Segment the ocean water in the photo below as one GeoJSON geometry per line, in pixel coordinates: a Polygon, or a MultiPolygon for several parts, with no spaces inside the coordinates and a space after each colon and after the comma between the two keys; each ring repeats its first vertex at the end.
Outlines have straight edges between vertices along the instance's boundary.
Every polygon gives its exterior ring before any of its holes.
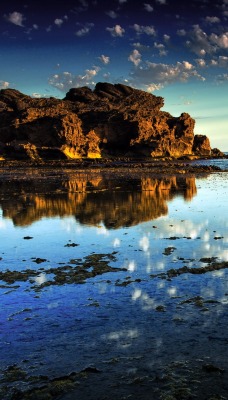
{"type": "MultiPolygon", "coordinates": [[[[223,159],[217,159],[199,160],[193,161],[193,164],[196,165],[211,165],[216,166],[222,169],[227,171],[228,169],[228,158],[223,159]]],[[[228,157],[228,152],[224,152],[224,154],[228,157]]]]}
{"type": "Polygon", "coordinates": [[[224,172],[213,173],[197,178],[193,175],[155,177],[147,173],[96,171],[92,173],[69,171],[58,180],[39,173],[19,179],[2,180],[0,190],[0,298],[1,302],[0,329],[1,356],[0,361],[0,393],[5,400],[14,398],[15,388],[23,393],[35,387],[44,385],[46,379],[58,378],[83,370],[89,366],[100,373],[76,385],[72,391],[57,394],[55,399],[106,399],[111,390],[113,399],[135,398],[144,399],[162,399],[169,395],[162,379],[166,375],[183,383],[183,379],[190,379],[191,371],[196,381],[191,387],[192,393],[198,395],[202,390],[207,396],[208,376],[213,384],[224,378],[220,392],[212,394],[224,396],[227,389],[225,375],[219,375],[218,370],[228,370],[227,336],[228,316],[227,310],[228,298],[228,226],[227,213],[228,175],[224,172]],[[21,373],[10,379],[6,371],[15,367],[21,373]],[[211,364],[216,372],[209,374],[202,368],[211,364]]]}

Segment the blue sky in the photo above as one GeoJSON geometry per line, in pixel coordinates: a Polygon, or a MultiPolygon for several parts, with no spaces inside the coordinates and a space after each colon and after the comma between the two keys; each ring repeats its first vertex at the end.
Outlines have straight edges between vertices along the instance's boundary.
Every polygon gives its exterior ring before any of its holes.
{"type": "Polygon", "coordinates": [[[164,97],[165,105],[163,109],[175,116],[187,111],[196,121],[195,133],[209,136],[212,146],[228,152],[228,0],[193,0],[189,1],[165,0],[84,0],[47,1],[41,0],[2,0],[0,6],[0,88],[15,88],[26,94],[36,97],[51,96],[62,98],[71,87],[89,86],[93,88],[98,81],[107,81],[113,83],[123,83],[164,97]]]}

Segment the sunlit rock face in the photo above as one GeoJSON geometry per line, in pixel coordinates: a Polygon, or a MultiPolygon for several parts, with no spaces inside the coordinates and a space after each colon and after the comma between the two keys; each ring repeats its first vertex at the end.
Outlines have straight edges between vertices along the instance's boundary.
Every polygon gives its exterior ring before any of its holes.
{"type": "Polygon", "coordinates": [[[72,88],[63,100],[52,98],[32,98],[12,89],[0,90],[0,143],[1,152],[15,158],[43,159],[48,158],[79,158],[83,157],[96,158],[111,155],[157,157],[179,157],[185,155],[211,155],[211,149],[209,139],[201,135],[194,136],[194,128],[195,122],[188,113],[183,113],[177,118],[160,109],[164,106],[164,98],[120,84],[98,83],[93,91],[87,87],[77,88],[72,88]]]}
{"type": "Polygon", "coordinates": [[[28,181],[23,180],[15,182],[10,187],[10,182],[3,182],[0,186],[0,195],[1,195],[0,206],[4,217],[12,220],[15,226],[28,226],[42,218],[74,216],[77,221],[81,224],[86,225],[98,226],[102,224],[108,229],[116,229],[125,226],[132,226],[167,215],[168,211],[168,202],[176,196],[182,196],[189,201],[196,195],[196,186],[194,177],[182,177],[172,176],[165,178],[155,178],[147,177],[131,179],[125,181],[121,184],[119,180],[115,179],[110,180],[99,173],[91,175],[77,173],[74,178],[66,179],[61,182],[49,182],[48,191],[45,179],[41,182],[35,179],[28,181]]]}

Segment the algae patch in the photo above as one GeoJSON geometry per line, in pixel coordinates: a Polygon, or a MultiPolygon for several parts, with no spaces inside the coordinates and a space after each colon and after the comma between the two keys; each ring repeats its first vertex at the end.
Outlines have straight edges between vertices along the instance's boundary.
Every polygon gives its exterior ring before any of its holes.
{"type": "MultiPolygon", "coordinates": [[[[126,269],[124,268],[113,267],[108,263],[116,261],[116,251],[108,254],[98,253],[93,253],[87,256],[83,259],[71,259],[67,265],[56,267],[52,267],[47,269],[41,268],[37,270],[27,269],[22,271],[8,270],[0,273],[0,280],[5,282],[9,285],[12,285],[16,282],[24,282],[28,281],[32,284],[32,289],[37,290],[41,290],[42,288],[54,285],[73,284],[80,284],[85,283],[87,279],[92,278],[110,272],[115,272],[126,271],[126,269]],[[43,282],[39,280],[40,274],[45,274],[46,278],[43,282]]],[[[47,260],[38,258],[39,259],[32,260],[38,264],[47,260]]],[[[13,286],[16,288],[19,286],[13,286]]]]}

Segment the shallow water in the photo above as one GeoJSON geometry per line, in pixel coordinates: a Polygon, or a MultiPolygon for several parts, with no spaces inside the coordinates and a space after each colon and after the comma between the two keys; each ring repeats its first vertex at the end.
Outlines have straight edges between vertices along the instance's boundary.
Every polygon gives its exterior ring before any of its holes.
{"type": "Polygon", "coordinates": [[[162,399],[191,398],[189,392],[199,398],[208,399],[208,391],[218,399],[226,398],[228,362],[227,345],[228,315],[227,311],[228,293],[227,269],[228,265],[227,173],[216,173],[198,178],[191,176],[167,176],[158,178],[148,173],[93,171],[95,172],[66,173],[59,179],[38,175],[2,181],[0,188],[1,217],[0,222],[0,290],[1,308],[0,331],[1,351],[0,366],[2,399],[14,399],[16,389],[25,394],[17,399],[35,398],[25,393],[50,379],[81,371],[90,366],[86,378],[78,377],[73,391],[59,392],[47,398],[79,399],[162,399]],[[183,393],[181,398],[173,384],[174,380],[183,393]],[[9,369],[16,368],[16,373],[9,379],[9,369]],[[31,383],[31,375],[37,383],[31,383]],[[201,272],[191,273],[198,268],[201,272]]]}
{"type": "MultiPolygon", "coordinates": [[[[212,165],[218,167],[223,170],[228,171],[228,158],[222,158],[224,159],[215,158],[217,159],[213,159],[203,160],[202,159],[193,161],[192,164],[195,165],[212,165]]],[[[224,152],[224,154],[228,157],[228,152],[224,152]]]]}

